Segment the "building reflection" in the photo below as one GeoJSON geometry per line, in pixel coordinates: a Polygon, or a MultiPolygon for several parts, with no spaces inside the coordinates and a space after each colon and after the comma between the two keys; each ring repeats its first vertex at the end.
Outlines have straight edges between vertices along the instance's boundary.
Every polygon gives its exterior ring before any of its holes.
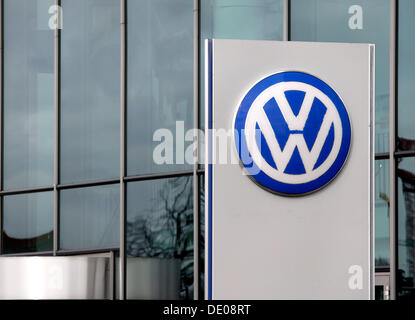
{"type": "MultiPolygon", "coordinates": [[[[414,286],[415,282],[415,199],[415,173],[411,172],[407,166],[403,165],[404,158],[402,159],[398,159],[398,166],[405,167],[405,169],[397,168],[396,175],[402,183],[402,194],[404,202],[404,212],[401,208],[398,217],[398,224],[404,226],[405,236],[399,236],[398,246],[405,249],[398,249],[399,268],[397,275],[397,280],[398,294],[404,297],[415,296],[414,286]]],[[[415,140],[412,140],[404,138],[398,138],[397,145],[398,150],[415,150],[415,140]]]]}
{"type": "Polygon", "coordinates": [[[51,251],[53,246],[53,231],[33,237],[29,238],[19,238],[10,236],[5,232],[3,232],[3,248],[8,249],[3,251],[7,254],[20,253],[23,249],[27,252],[47,251],[51,251]]]}
{"type": "Polygon", "coordinates": [[[398,151],[406,151],[415,150],[415,140],[407,139],[406,138],[398,137],[397,141],[397,145],[396,147],[398,151]]]}
{"type": "MultiPolygon", "coordinates": [[[[172,284],[177,282],[174,278],[179,278],[179,290],[168,298],[192,299],[193,295],[193,191],[192,176],[188,176],[156,181],[144,182],[141,187],[154,190],[150,196],[141,199],[141,203],[147,202],[147,208],[143,209],[136,206],[128,213],[127,226],[127,253],[131,262],[127,270],[127,277],[138,275],[144,264],[152,265],[152,269],[166,270],[166,276],[172,284]]],[[[126,289],[130,292],[130,298],[142,299],[141,293],[144,291],[139,288],[142,284],[129,282],[130,289],[126,289]],[[132,292],[136,295],[131,296],[132,292]]],[[[132,189],[134,193],[139,193],[140,189],[132,189]]],[[[139,183],[131,186],[132,188],[137,187],[139,183]]]]}

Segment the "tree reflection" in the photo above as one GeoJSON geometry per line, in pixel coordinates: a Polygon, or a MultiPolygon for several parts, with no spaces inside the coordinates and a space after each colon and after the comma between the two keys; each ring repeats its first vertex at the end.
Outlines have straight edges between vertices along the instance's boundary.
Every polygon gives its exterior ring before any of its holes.
{"type": "Polygon", "coordinates": [[[129,256],[165,259],[177,259],[181,261],[180,299],[191,299],[193,295],[193,199],[192,176],[188,177],[181,177],[164,180],[162,187],[156,194],[149,207],[146,211],[135,215],[133,219],[127,222],[127,252],[129,256]]]}
{"type": "MultiPolygon", "coordinates": [[[[401,168],[397,168],[396,172],[402,183],[403,198],[405,207],[405,211],[403,215],[398,218],[403,222],[405,229],[405,236],[401,235],[398,245],[406,250],[404,254],[402,249],[402,257],[399,257],[401,263],[405,260],[406,267],[404,269],[399,269],[397,273],[397,284],[399,296],[413,297],[415,293],[414,289],[415,269],[415,174],[401,168]]],[[[411,142],[407,140],[404,142],[408,145],[411,144],[415,145],[415,141],[411,142]]],[[[402,163],[402,159],[398,159],[398,163],[402,163]]],[[[401,145],[403,140],[399,139],[401,145]]]]}

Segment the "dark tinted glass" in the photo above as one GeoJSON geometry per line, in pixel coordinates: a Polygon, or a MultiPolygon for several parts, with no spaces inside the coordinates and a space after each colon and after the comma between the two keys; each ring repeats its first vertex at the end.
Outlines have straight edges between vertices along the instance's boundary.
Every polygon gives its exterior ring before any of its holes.
{"type": "Polygon", "coordinates": [[[283,0],[224,0],[220,1],[214,0],[206,0],[201,2],[202,23],[201,28],[201,39],[208,38],[240,39],[261,40],[282,40],[283,17],[283,0]]]}
{"type": "Polygon", "coordinates": [[[193,125],[193,1],[185,0],[128,0],[128,81],[127,85],[128,89],[127,148],[127,175],[183,170],[193,168],[184,159],[184,149],[179,146],[183,143],[186,149],[192,142],[184,142],[185,134],[193,125]],[[162,153],[167,161],[157,162],[153,161],[153,153],[159,155],[156,148],[160,143],[166,143],[169,147],[162,153]],[[152,137],[158,129],[165,129],[164,134],[152,137]],[[176,123],[180,128],[176,130],[176,123]]]}
{"type": "Polygon", "coordinates": [[[60,249],[81,249],[100,248],[115,247],[119,246],[120,217],[119,206],[120,201],[119,188],[118,184],[63,190],[60,193],[60,249]]]}
{"type": "Polygon", "coordinates": [[[205,285],[205,197],[204,193],[205,183],[205,176],[201,174],[199,182],[200,193],[199,204],[199,270],[200,274],[199,279],[199,299],[203,299],[205,295],[205,289],[204,291],[205,285]]]}
{"type": "Polygon", "coordinates": [[[49,20],[48,9],[55,2],[51,0],[32,1],[28,0],[5,0],[3,16],[4,20],[4,141],[4,157],[3,168],[5,189],[12,189],[51,185],[53,181],[54,112],[54,31],[49,28],[48,24],[49,20]]]}
{"type": "Polygon", "coordinates": [[[3,199],[3,228],[2,239],[3,253],[7,254],[14,253],[36,252],[43,251],[49,251],[53,250],[53,192],[42,192],[40,193],[5,196],[3,199]]]}
{"type": "Polygon", "coordinates": [[[375,167],[375,240],[375,263],[376,267],[382,267],[389,266],[389,251],[390,241],[389,232],[390,206],[389,199],[390,195],[389,190],[389,160],[376,160],[375,167]]]}
{"type": "MultiPolygon", "coordinates": [[[[200,127],[204,129],[204,65],[205,39],[217,38],[228,39],[263,40],[283,40],[283,0],[225,0],[221,1],[213,0],[200,1],[201,21],[200,39],[201,43],[200,59],[201,63],[200,70],[201,78],[200,105],[202,109],[200,113],[200,127]]],[[[201,150],[201,156],[203,156],[204,148],[202,143],[201,150]]]]}
{"type": "Polygon", "coordinates": [[[398,260],[397,280],[398,297],[415,297],[415,158],[398,159],[398,168],[397,170],[398,184],[398,260]]]}
{"type": "Polygon", "coordinates": [[[415,54],[415,45],[414,36],[415,22],[414,18],[415,8],[415,1],[411,0],[399,0],[399,11],[398,62],[398,137],[397,146],[398,150],[415,150],[415,134],[414,115],[415,107],[413,95],[415,84],[415,64],[414,60],[415,54]]]}
{"type": "Polygon", "coordinates": [[[63,26],[61,38],[61,84],[60,151],[61,159],[60,178],[63,183],[98,179],[119,177],[120,106],[120,0],[62,0],[63,16],[63,26]]]}
{"type": "Polygon", "coordinates": [[[192,185],[193,177],[184,177],[129,183],[127,187],[127,232],[126,241],[128,259],[127,264],[127,295],[129,299],[192,299],[193,295],[193,189],[192,185]]]}

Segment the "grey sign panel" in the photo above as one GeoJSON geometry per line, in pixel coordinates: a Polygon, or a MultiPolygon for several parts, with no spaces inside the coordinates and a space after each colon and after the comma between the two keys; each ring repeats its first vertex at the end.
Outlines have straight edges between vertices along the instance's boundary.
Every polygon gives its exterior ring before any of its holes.
{"type": "Polygon", "coordinates": [[[227,40],[207,40],[206,63],[206,126],[207,131],[206,156],[206,298],[211,299],[371,299],[373,292],[373,140],[374,46],[369,44],[227,40]],[[217,155],[221,146],[214,129],[231,132],[227,149],[237,161],[217,161],[217,155]],[[251,163],[242,159],[244,150],[248,153],[251,163]],[[243,129],[257,129],[254,134],[243,129]]]}

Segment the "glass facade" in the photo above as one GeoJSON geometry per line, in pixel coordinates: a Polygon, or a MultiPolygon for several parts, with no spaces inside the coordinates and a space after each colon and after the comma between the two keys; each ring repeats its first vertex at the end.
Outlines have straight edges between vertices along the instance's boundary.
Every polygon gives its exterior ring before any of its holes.
{"type": "Polygon", "coordinates": [[[142,299],[148,298],[167,299],[191,299],[193,295],[193,252],[194,248],[193,239],[193,176],[172,178],[127,183],[127,220],[126,249],[129,263],[127,265],[127,298],[142,299]],[[150,266],[155,269],[147,274],[142,273],[150,266]],[[163,288],[163,290],[148,290],[151,286],[158,288],[163,288]]]}
{"type": "Polygon", "coordinates": [[[397,160],[396,176],[397,178],[397,240],[397,273],[396,277],[397,287],[397,296],[400,298],[411,298],[415,297],[415,211],[415,181],[414,177],[415,167],[415,128],[413,124],[414,113],[413,104],[411,97],[411,93],[415,85],[415,65],[413,57],[415,53],[415,44],[413,40],[413,29],[415,25],[413,18],[415,10],[415,1],[400,0],[398,7],[398,18],[397,71],[397,80],[398,84],[397,93],[397,137],[396,142],[397,160]]]}
{"type": "Polygon", "coordinates": [[[415,158],[400,158],[397,171],[398,183],[398,213],[399,217],[398,222],[398,254],[399,260],[397,273],[398,291],[398,296],[415,296],[415,209],[415,158]]]}
{"type": "MultiPolygon", "coordinates": [[[[127,169],[128,175],[134,175],[174,171],[191,170],[192,166],[184,162],[184,154],[174,153],[173,157],[166,156],[164,161],[155,163],[153,156],[153,150],[161,141],[157,134],[157,130],[168,130],[180,136],[193,127],[193,2],[186,0],[173,1],[147,0],[129,0],[127,4],[128,8],[127,17],[127,40],[128,44],[127,57],[127,169]]],[[[169,136],[173,143],[173,150],[179,150],[180,148],[173,136],[169,136]]]]}
{"type": "MultiPolygon", "coordinates": [[[[58,254],[112,251],[126,266],[125,298],[167,298],[182,299],[203,298],[204,292],[204,172],[202,167],[195,169],[179,151],[182,141],[175,138],[204,123],[204,40],[208,38],[348,42],[367,42],[376,44],[375,217],[375,258],[377,270],[396,272],[397,298],[413,297],[415,285],[414,242],[415,128],[412,124],[414,115],[410,93],[415,84],[415,45],[413,39],[415,4],[413,0],[138,0],[60,0],[57,8],[54,0],[2,0],[2,42],[1,133],[1,254],[58,254]],[[159,129],[172,131],[173,151],[158,164],[154,157],[154,148],[163,142],[159,129]],[[396,234],[390,237],[390,220],[396,218],[396,234]],[[396,127],[390,127],[390,115],[396,116],[396,127]],[[148,279],[161,285],[155,290],[148,279]],[[398,254],[391,255],[391,242],[398,254]],[[125,241],[125,257],[121,250],[125,241]],[[395,263],[397,270],[389,270],[395,263]],[[394,92],[390,87],[396,82],[394,92]]],[[[184,150],[193,142],[185,139],[184,150]]]]}
{"type": "Polygon", "coordinates": [[[400,0],[399,5],[399,18],[398,69],[398,82],[399,86],[398,93],[398,124],[397,137],[398,135],[397,148],[400,151],[415,151],[415,131],[413,123],[413,102],[411,97],[413,88],[415,87],[415,65],[414,61],[415,51],[415,43],[413,40],[413,31],[415,27],[415,22],[412,15],[415,11],[415,2],[408,0],[400,0]]]}
{"type": "Polygon", "coordinates": [[[60,110],[60,182],[65,183],[113,178],[119,176],[120,113],[119,111],[120,99],[120,4],[118,0],[62,0],[63,26],[61,31],[60,110]]]}
{"type": "Polygon", "coordinates": [[[201,28],[200,33],[202,39],[211,38],[234,39],[261,40],[282,40],[283,26],[282,12],[283,12],[283,0],[225,0],[221,1],[213,0],[207,0],[200,3],[201,17],[201,28]]]}
{"type": "Polygon", "coordinates": [[[389,243],[390,245],[389,226],[390,213],[389,170],[389,161],[387,160],[376,160],[375,165],[375,265],[379,267],[388,267],[390,262],[389,243]]]}
{"type": "Polygon", "coordinates": [[[283,40],[283,0],[225,0],[221,1],[213,0],[200,1],[200,59],[201,63],[200,68],[200,103],[200,127],[204,128],[204,77],[204,65],[205,39],[217,38],[222,39],[268,40],[283,40]]]}
{"type": "Polygon", "coordinates": [[[353,42],[374,43],[376,47],[376,67],[376,80],[375,109],[376,122],[375,145],[376,152],[385,152],[389,150],[389,32],[390,0],[369,0],[359,1],[357,6],[355,0],[291,0],[291,40],[298,41],[341,42],[353,42]]]}
{"type": "Polygon", "coordinates": [[[118,247],[120,238],[119,233],[120,228],[119,201],[120,197],[119,190],[119,185],[106,185],[81,188],[68,189],[60,191],[60,248],[65,249],[81,249],[118,247]]]}
{"type": "Polygon", "coordinates": [[[3,224],[2,237],[3,253],[6,254],[26,252],[32,252],[51,251],[53,248],[53,194],[50,192],[43,192],[39,193],[23,194],[5,196],[3,199],[3,224]]]}
{"type": "Polygon", "coordinates": [[[54,0],[46,1],[6,0],[4,4],[3,22],[4,28],[4,60],[5,60],[3,76],[4,80],[3,111],[4,126],[3,133],[4,139],[3,160],[3,183],[4,189],[19,189],[53,184],[54,129],[54,36],[48,27],[48,17],[47,10],[54,0]]]}

